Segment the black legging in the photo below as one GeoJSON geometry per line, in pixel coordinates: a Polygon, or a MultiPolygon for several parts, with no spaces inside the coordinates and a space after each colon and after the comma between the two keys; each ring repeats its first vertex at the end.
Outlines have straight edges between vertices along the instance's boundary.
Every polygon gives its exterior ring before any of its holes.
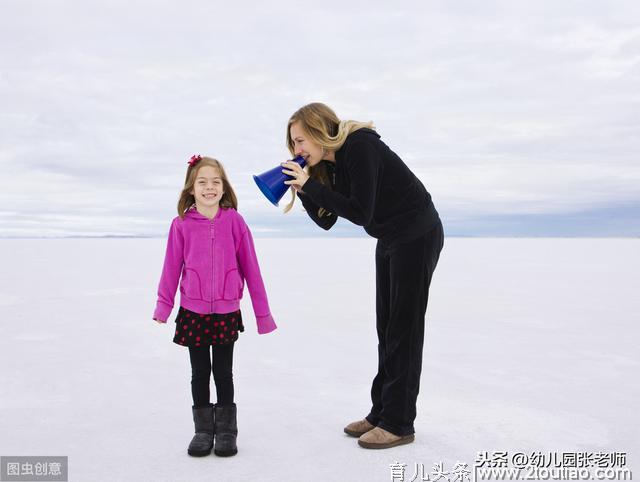
{"type": "Polygon", "coordinates": [[[233,351],[234,343],[227,345],[211,345],[212,358],[209,354],[210,346],[189,347],[189,352],[192,370],[191,387],[194,407],[201,407],[208,406],[210,402],[210,378],[212,370],[215,384],[218,404],[223,405],[233,404],[234,398],[234,390],[232,369],[233,359],[233,351]]]}

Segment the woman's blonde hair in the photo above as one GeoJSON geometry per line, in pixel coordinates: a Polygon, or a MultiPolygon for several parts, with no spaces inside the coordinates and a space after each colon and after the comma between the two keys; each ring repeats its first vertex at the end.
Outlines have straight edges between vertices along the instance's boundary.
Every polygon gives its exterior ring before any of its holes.
{"type": "Polygon", "coordinates": [[[185,183],[178,202],[177,208],[180,218],[183,218],[186,211],[195,204],[195,197],[192,193],[199,169],[205,166],[210,166],[218,170],[222,180],[224,193],[219,203],[219,207],[232,208],[237,210],[238,204],[236,195],[229,181],[225,171],[222,165],[218,160],[208,157],[200,157],[202,158],[193,165],[189,165],[186,175],[185,183]]]}
{"type": "MultiPolygon", "coordinates": [[[[324,150],[336,151],[342,147],[348,135],[357,130],[364,128],[374,129],[373,122],[360,122],[352,120],[341,121],[333,110],[325,104],[316,102],[305,105],[296,111],[290,118],[287,125],[286,140],[287,146],[292,156],[295,156],[294,142],[291,137],[290,130],[292,124],[300,121],[301,127],[309,139],[313,142],[320,145],[324,150]]],[[[324,184],[330,184],[325,164],[321,163],[314,166],[309,166],[305,168],[310,176],[324,184]]],[[[296,198],[295,188],[291,187],[292,198],[289,204],[284,209],[285,213],[291,210],[296,198]]],[[[320,208],[318,214],[321,218],[326,212],[325,208],[320,208]]]]}

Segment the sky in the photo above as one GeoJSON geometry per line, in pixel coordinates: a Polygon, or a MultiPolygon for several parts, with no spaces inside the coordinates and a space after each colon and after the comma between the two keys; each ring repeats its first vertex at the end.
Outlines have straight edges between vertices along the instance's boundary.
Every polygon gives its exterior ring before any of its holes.
{"type": "Polygon", "coordinates": [[[115,236],[166,236],[191,154],[214,156],[223,163],[239,198],[239,208],[257,236],[353,236],[364,232],[344,220],[326,234],[307,219],[299,203],[287,216],[265,200],[251,177],[290,157],[285,145],[286,120],[301,106],[318,100],[331,106],[341,119],[372,120],[384,140],[409,166],[430,192],[449,236],[640,236],[640,3],[631,1],[495,1],[319,2],[117,1],[110,2],[5,0],[0,7],[0,237],[115,236]]]}

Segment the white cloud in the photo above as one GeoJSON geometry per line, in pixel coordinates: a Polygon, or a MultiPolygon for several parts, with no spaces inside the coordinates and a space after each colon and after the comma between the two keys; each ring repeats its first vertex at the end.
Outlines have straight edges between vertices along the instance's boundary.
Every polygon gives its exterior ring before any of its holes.
{"type": "MultiPolygon", "coordinates": [[[[264,171],[287,157],[283,134],[289,114],[306,102],[320,100],[332,105],[341,117],[375,121],[384,140],[424,179],[442,211],[461,216],[531,212],[559,213],[638,201],[638,180],[640,31],[633,20],[640,12],[636,2],[470,2],[407,2],[397,5],[367,2],[270,2],[262,5],[193,1],[182,4],[114,1],[107,4],[66,1],[54,3],[43,1],[8,2],[0,20],[0,41],[7,47],[0,52],[0,164],[3,208],[11,212],[35,212],[44,201],[46,212],[83,217],[91,210],[101,213],[80,223],[85,231],[94,223],[104,231],[130,208],[147,230],[144,219],[160,219],[172,212],[183,178],[186,159],[193,153],[213,155],[225,164],[240,196],[241,206],[250,213],[273,213],[273,208],[261,199],[249,175],[264,171]]],[[[150,230],[162,231],[164,223],[150,230]]]]}

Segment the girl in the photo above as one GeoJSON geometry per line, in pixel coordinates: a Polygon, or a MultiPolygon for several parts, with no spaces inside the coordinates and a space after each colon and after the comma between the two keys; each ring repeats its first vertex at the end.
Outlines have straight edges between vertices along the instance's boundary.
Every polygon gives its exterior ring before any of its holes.
{"type": "Polygon", "coordinates": [[[398,156],[383,143],[371,124],[353,121],[341,121],[329,107],[319,102],[301,107],[289,120],[287,127],[287,145],[292,155],[305,157],[307,164],[307,173],[296,162],[285,162],[283,172],[295,179],[285,182],[293,187],[311,219],[323,229],[331,229],[339,215],[362,227],[370,235],[378,239],[375,256],[376,274],[376,323],[378,339],[378,370],[371,388],[372,408],[364,419],[347,425],[344,430],[349,435],[359,437],[359,445],[365,448],[386,448],[412,442],[414,438],[414,423],[421,368],[425,317],[430,282],[443,245],[443,228],[430,196],[423,185],[398,156]]]}
{"type": "Polygon", "coordinates": [[[165,324],[172,310],[179,280],[181,296],[173,342],[188,347],[192,371],[191,383],[193,402],[192,411],[196,432],[188,447],[188,454],[194,456],[210,455],[212,448],[217,456],[231,456],[237,453],[236,439],[237,433],[236,409],[232,374],[233,348],[239,332],[244,330],[239,304],[242,297],[245,279],[249,289],[259,334],[266,334],[277,328],[270,311],[266,293],[261,276],[250,230],[237,210],[237,199],[221,164],[216,159],[192,155],[178,204],[178,217],[174,218],[170,228],[164,264],[158,290],[158,299],[153,319],[165,324]],[[211,405],[209,385],[212,367],[217,396],[217,405],[211,405]],[[211,346],[212,358],[208,355],[211,346]]]}

